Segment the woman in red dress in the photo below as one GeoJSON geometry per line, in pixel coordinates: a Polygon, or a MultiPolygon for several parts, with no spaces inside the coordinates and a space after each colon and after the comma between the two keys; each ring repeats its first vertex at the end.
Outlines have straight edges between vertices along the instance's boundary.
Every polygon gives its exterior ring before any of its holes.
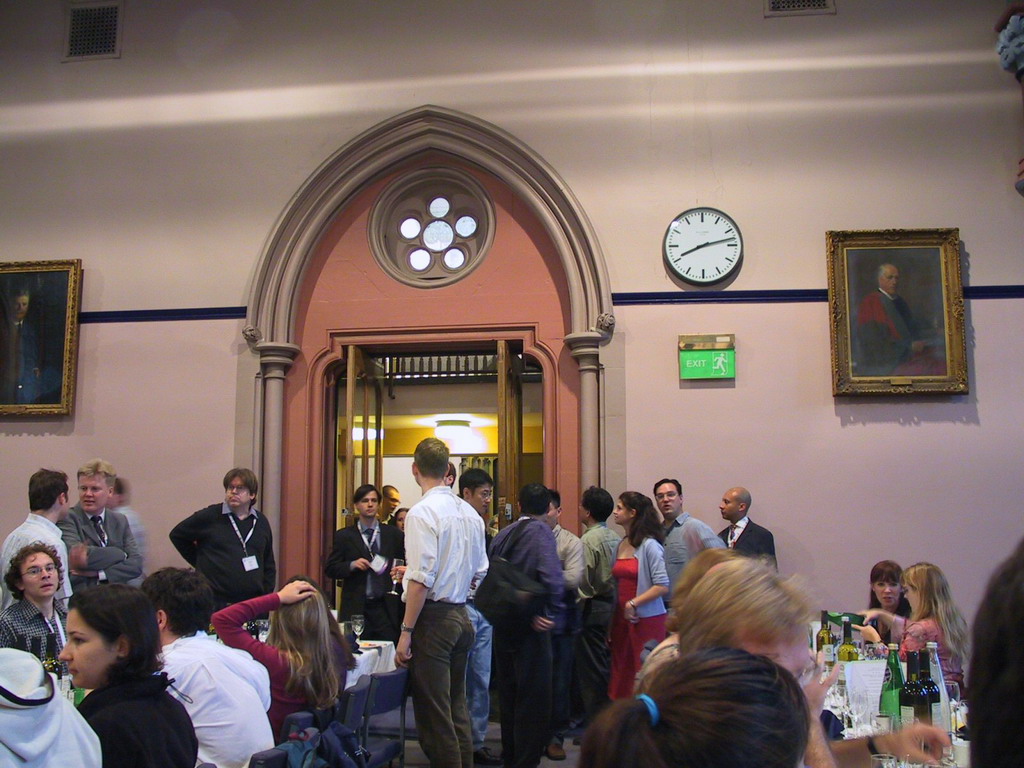
{"type": "Polygon", "coordinates": [[[663,528],[650,498],[638,492],[625,492],[619,498],[613,515],[615,522],[624,528],[626,533],[617,550],[617,558],[612,570],[617,586],[617,601],[611,627],[610,639],[612,659],[609,698],[616,699],[632,696],[643,645],[651,639],[658,643],[665,638],[667,614],[663,598],[669,593],[669,581],[664,563],[663,528]]]}

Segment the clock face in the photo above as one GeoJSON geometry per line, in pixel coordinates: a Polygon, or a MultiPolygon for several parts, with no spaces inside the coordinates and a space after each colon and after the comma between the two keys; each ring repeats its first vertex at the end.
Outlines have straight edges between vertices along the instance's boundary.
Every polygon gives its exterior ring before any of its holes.
{"type": "Polygon", "coordinates": [[[673,274],[690,283],[704,285],[719,282],[727,278],[737,270],[741,261],[743,250],[742,236],[736,224],[727,214],[712,208],[701,207],[688,210],[678,215],[669,225],[664,239],[663,250],[666,263],[673,274]]]}

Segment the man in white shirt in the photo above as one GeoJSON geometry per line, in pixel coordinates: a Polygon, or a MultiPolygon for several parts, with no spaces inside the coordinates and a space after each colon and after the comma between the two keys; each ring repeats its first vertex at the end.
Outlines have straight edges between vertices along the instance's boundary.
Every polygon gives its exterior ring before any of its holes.
{"type": "Polygon", "coordinates": [[[469,590],[485,576],[488,564],[484,546],[484,524],[478,513],[443,483],[450,455],[446,445],[436,438],[426,438],[416,446],[412,471],[424,497],[409,511],[405,525],[407,568],[404,577],[405,612],[396,653],[397,664],[409,667],[412,699],[421,745],[432,768],[473,768],[472,734],[466,699],[466,666],[474,634],[465,606],[469,590]]]}
{"type": "MultiPolygon", "coordinates": [[[[61,559],[63,568],[63,580],[54,596],[57,600],[63,600],[65,608],[73,592],[70,579],[68,554],[58,523],[68,516],[69,507],[67,474],[56,470],[40,469],[31,476],[29,483],[29,500],[30,512],[26,520],[7,536],[0,551],[0,561],[5,572],[10,559],[23,547],[37,541],[53,546],[61,559]]],[[[7,608],[13,601],[13,596],[5,590],[0,608],[7,608]]]]}
{"type": "Polygon", "coordinates": [[[225,768],[246,768],[253,753],[274,747],[274,740],[267,714],[271,701],[269,675],[266,668],[244,651],[232,649],[206,634],[214,604],[213,590],[202,575],[190,569],[163,568],[148,576],[142,584],[142,589],[154,604],[163,652],[164,669],[173,684],[168,690],[182,702],[191,718],[199,744],[198,759],[225,768]]]}

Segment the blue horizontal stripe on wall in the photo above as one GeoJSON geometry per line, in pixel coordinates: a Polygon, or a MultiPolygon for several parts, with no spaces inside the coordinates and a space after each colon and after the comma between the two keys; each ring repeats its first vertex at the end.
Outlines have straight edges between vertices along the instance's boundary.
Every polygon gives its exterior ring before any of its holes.
{"type": "MultiPolygon", "coordinates": [[[[720,303],[791,303],[827,301],[827,290],[822,289],[756,290],[723,291],[653,292],[612,293],[612,303],[616,306],[667,304],[720,303]]],[[[80,324],[233,319],[242,319],[246,317],[247,308],[243,306],[172,309],[80,312],[80,324]]],[[[1024,285],[1006,285],[1002,286],[969,286],[964,289],[965,299],[1024,299],[1024,285]]]]}
{"type": "Polygon", "coordinates": [[[221,307],[170,309],[81,312],[79,316],[81,324],[108,323],[181,321],[220,319],[241,319],[246,317],[247,308],[243,306],[237,307],[221,307]]]}
{"type": "MultiPolygon", "coordinates": [[[[612,293],[612,304],[618,306],[668,304],[739,303],[781,303],[824,302],[828,300],[827,289],[787,289],[783,290],[696,291],[612,293]]],[[[964,295],[966,299],[995,299],[1004,298],[1019,299],[1024,298],[1024,285],[1007,285],[1003,286],[965,286],[964,295]]]]}

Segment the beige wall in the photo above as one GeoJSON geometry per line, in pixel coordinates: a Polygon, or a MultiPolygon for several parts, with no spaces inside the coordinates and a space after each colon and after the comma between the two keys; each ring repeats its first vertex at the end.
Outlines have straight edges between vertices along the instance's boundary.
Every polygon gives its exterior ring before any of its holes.
{"type": "MultiPolygon", "coordinates": [[[[491,121],[540,153],[578,198],[600,239],[613,291],[677,291],[661,264],[660,240],[670,218],[697,203],[721,207],[736,216],[749,254],[733,289],[825,288],[824,233],[828,229],[956,226],[962,231],[967,285],[1024,284],[1024,201],[1011,189],[1024,139],[1019,85],[997,65],[992,26],[1005,6],[997,0],[840,1],[838,15],[763,20],[761,0],[502,3],[179,2],[126,4],[122,59],[61,64],[62,2],[45,0],[0,5],[0,259],[83,258],[85,311],[244,305],[263,245],[295,190],[332,152],[380,120],[430,102],[491,121]]],[[[957,598],[971,611],[991,566],[1020,536],[1023,481],[1015,463],[1024,301],[1013,299],[968,302],[971,396],[961,399],[837,402],[831,397],[825,304],[618,307],[619,336],[607,350],[605,467],[613,493],[672,473],[685,479],[689,509],[712,521],[724,486],[745,482],[755,494],[754,514],[778,533],[783,568],[804,572],[831,604],[860,605],[865,571],[875,557],[932,558],[951,573],[957,598]],[[734,387],[679,386],[671,346],[678,332],[736,332],[740,373],[734,387]]],[[[12,528],[23,512],[27,474],[44,463],[72,471],[85,458],[104,454],[135,482],[136,507],[152,516],[158,538],[183,514],[217,498],[223,469],[248,455],[252,362],[240,341],[241,321],[84,325],[76,416],[68,420],[0,421],[0,528],[12,528]]],[[[165,545],[155,561],[175,561],[165,545]]]]}

